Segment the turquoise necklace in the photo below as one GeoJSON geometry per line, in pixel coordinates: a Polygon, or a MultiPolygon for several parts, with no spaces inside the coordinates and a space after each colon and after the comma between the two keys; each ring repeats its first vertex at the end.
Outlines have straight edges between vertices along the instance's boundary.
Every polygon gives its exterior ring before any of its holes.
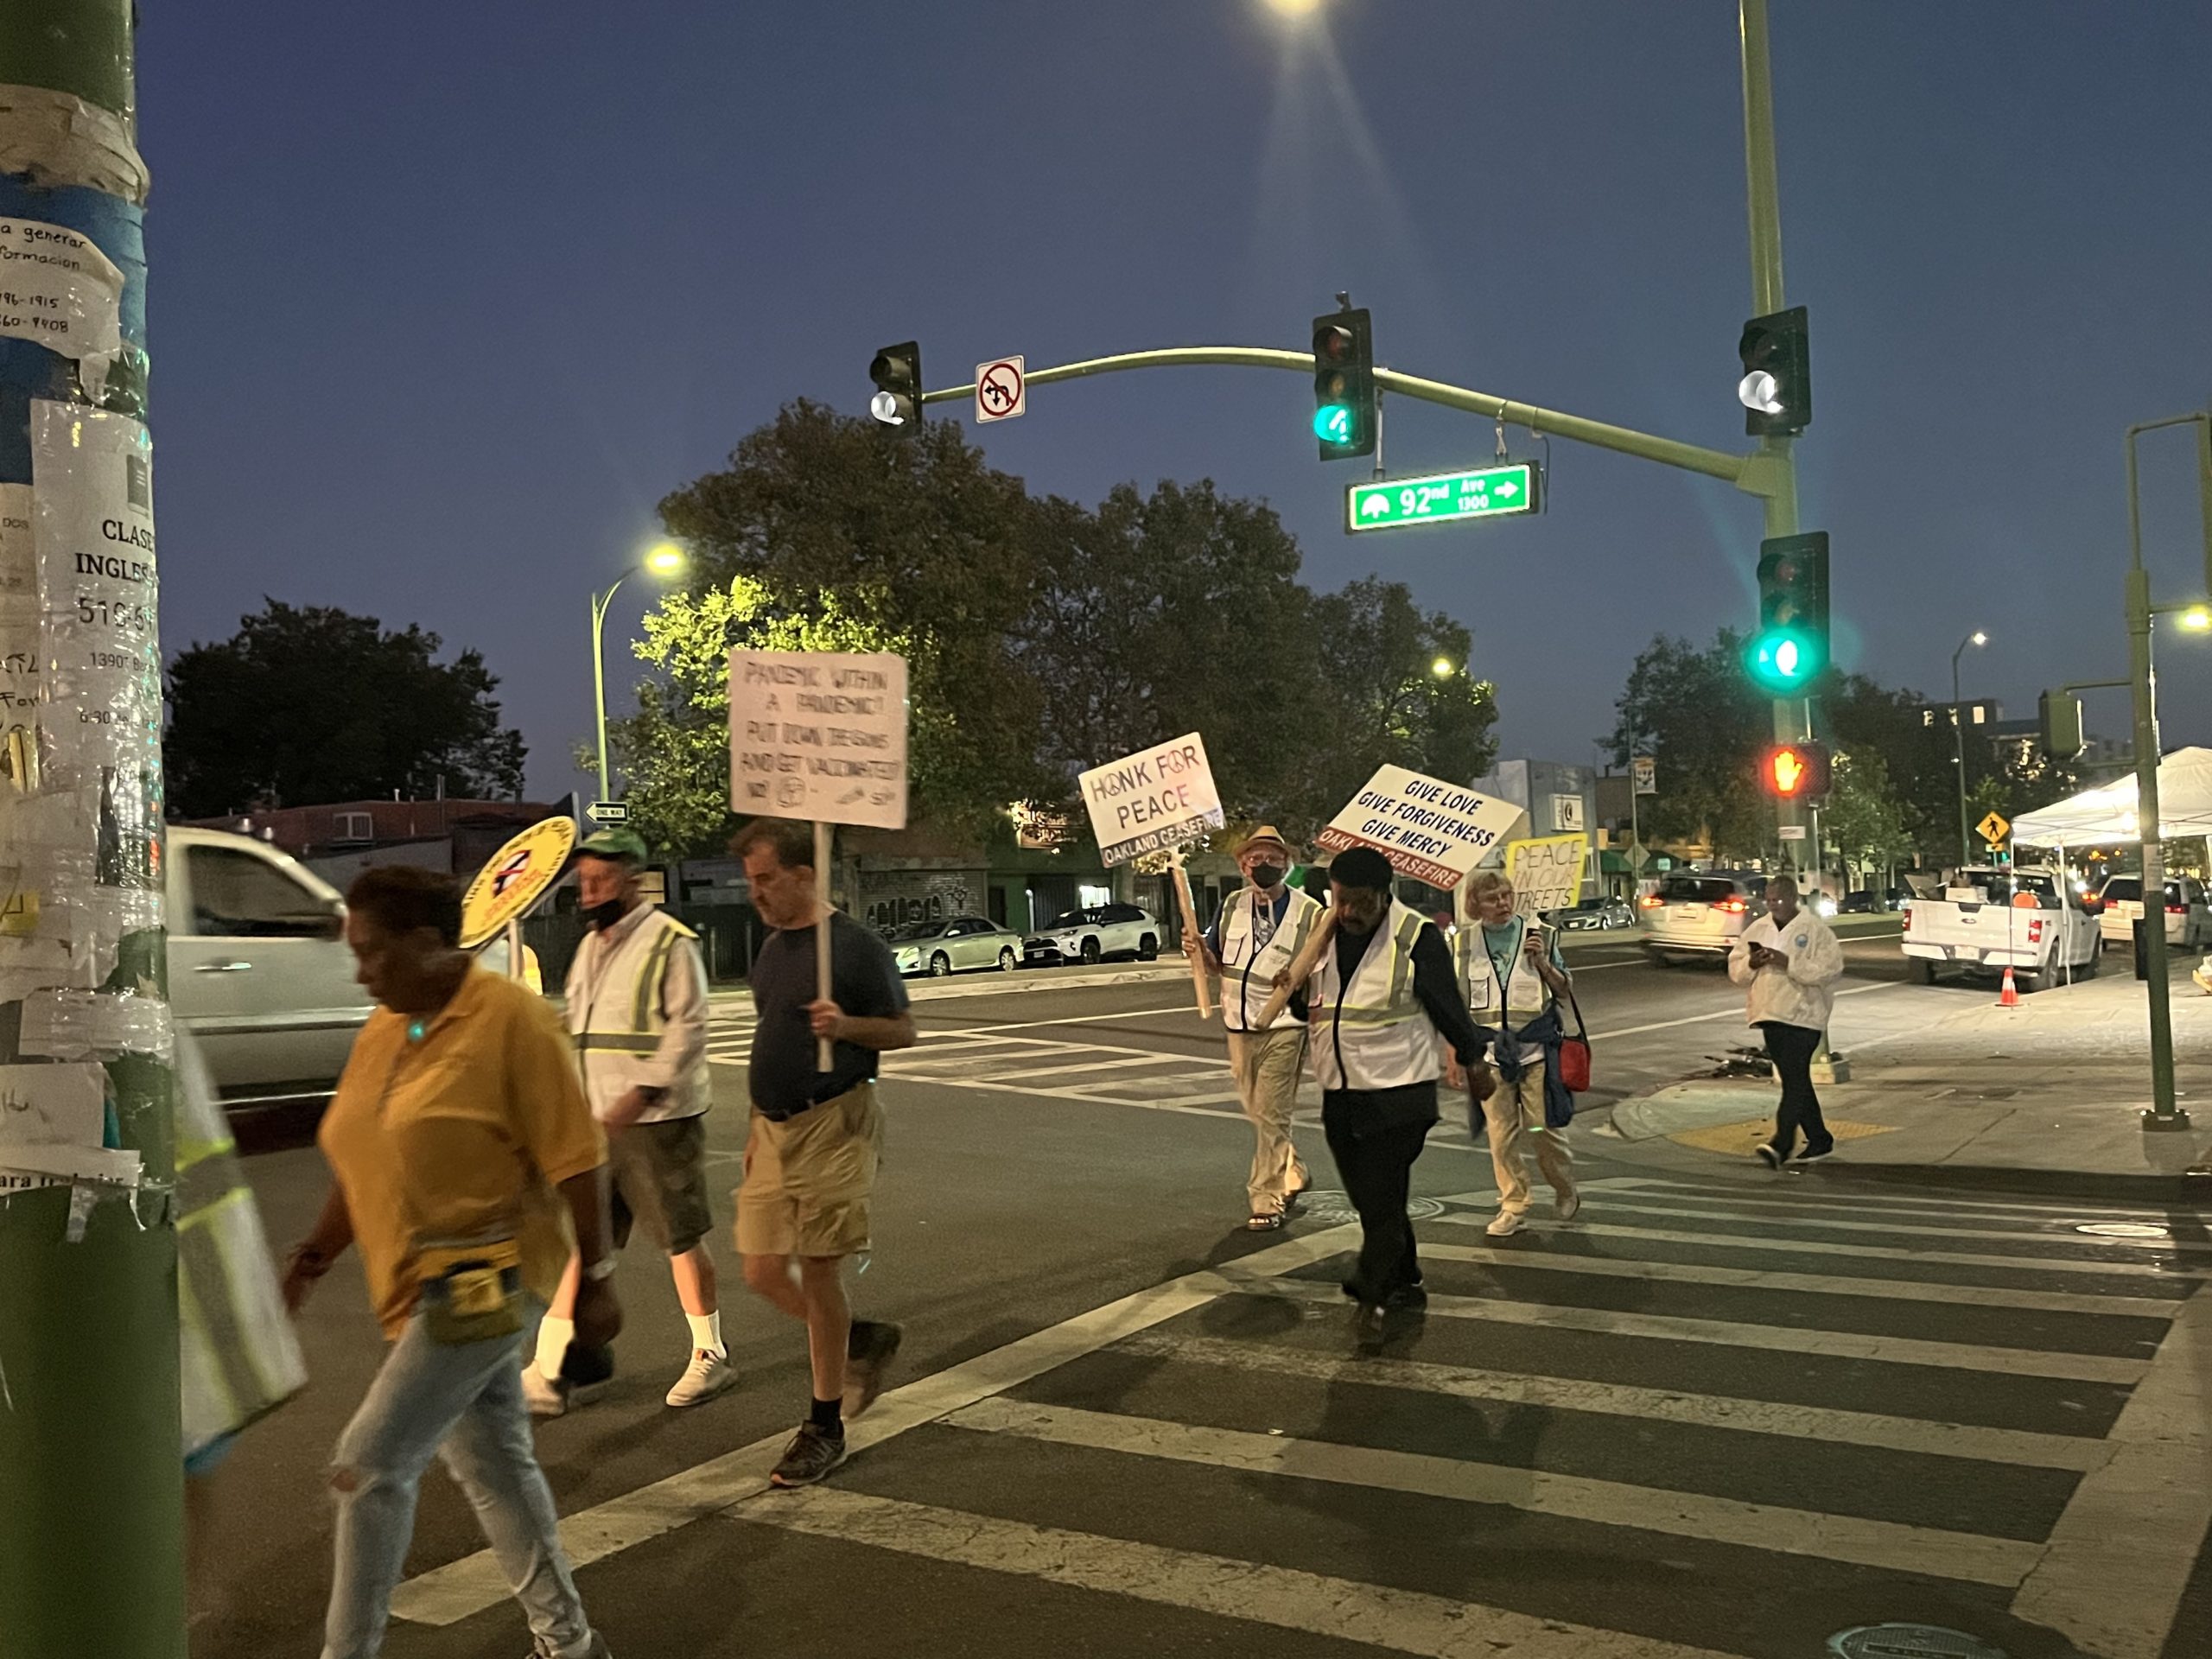
{"type": "Polygon", "coordinates": [[[419,1044],[423,1040],[427,1031],[427,1025],[425,1020],[418,1017],[410,1020],[406,1031],[407,1040],[411,1044],[419,1044]]]}

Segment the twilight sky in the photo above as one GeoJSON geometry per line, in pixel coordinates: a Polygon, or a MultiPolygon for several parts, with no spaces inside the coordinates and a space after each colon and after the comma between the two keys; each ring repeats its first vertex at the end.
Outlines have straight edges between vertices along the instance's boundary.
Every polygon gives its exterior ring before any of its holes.
{"type": "MultiPolygon", "coordinates": [[[[585,784],[567,757],[591,728],[588,601],[653,534],[655,505],[796,395],[863,410],[874,347],[918,336],[932,387],[1001,353],[1045,364],[1159,345],[1306,346],[1307,321],[1344,287],[1373,311],[1378,360],[1392,367],[1717,448],[1743,448],[1734,343],[1750,303],[1735,9],[1729,0],[1327,0],[1325,28],[1291,28],[1258,0],[649,0],[352,8],[207,0],[149,10],[139,43],[167,644],[226,636],[264,594],[419,622],[486,653],[542,798],[585,784]]],[[[2212,9],[2187,3],[1774,0],[1772,23],[1788,301],[1812,308],[1816,419],[1798,451],[1804,526],[1830,531],[1839,657],[1885,680],[1946,695],[1953,646],[1980,626],[1964,688],[2031,715],[2038,687],[2125,672],[2123,429],[2212,399],[2212,9]]],[[[1341,492],[1366,465],[1316,461],[1304,377],[1254,370],[1175,370],[1035,389],[1025,419],[983,429],[991,461],[1043,490],[1093,500],[1118,480],[1204,477],[1272,502],[1300,539],[1317,588],[1378,571],[1471,626],[1475,671],[1498,682],[1503,753],[1587,762],[1636,651],[1662,630],[1700,640],[1751,618],[1759,505],[1721,483],[1555,441],[1544,517],[1346,538],[1341,492]]],[[[2145,447],[2146,539],[2161,599],[2202,591],[2191,448],[2172,433],[2145,447]]],[[[1391,472],[1441,471],[1492,454],[1490,423],[1393,398],[1386,435],[1391,472]]],[[[2165,742],[2212,742],[2212,639],[2159,633],[2165,742]]],[[[2124,693],[2091,700],[2092,730],[2126,735],[2124,693]]],[[[626,639],[650,593],[639,577],[609,619],[626,639]]],[[[610,640],[611,705],[627,707],[630,659],[610,640]]]]}

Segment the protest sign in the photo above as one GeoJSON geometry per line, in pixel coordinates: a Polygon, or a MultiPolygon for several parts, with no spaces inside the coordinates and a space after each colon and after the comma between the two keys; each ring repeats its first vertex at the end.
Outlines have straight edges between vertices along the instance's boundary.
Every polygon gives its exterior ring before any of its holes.
{"type": "Polygon", "coordinates": [[[730,654],[729,705],[732,807],[741,815],[762,815],[889,829],[905,828],[907,811],[907,667],[897,654],[750,651],[740,649],[730,654]]]}
{"type": "Polygon", "coordinates": [[[1580,898],[1588,847],[1586,838],[1576,834],[1510,841],[1504,849],[1504,874],[1514,888],[1516,910],[1531,916],[1572,905],[1580,898]]]}
{"type": "MultiPolygon", "coordinates": [[[[732,806],[740,814],[813,820],[817,899],[825,917],[830,910],[830,825],[838,823],[897,830],[906,826],[908,789],[907,664],[896,653],[732,651],[728,685],[732,806]]],[[[831,982],[830,929],[824,925],[815,931],[818,996],[829,1000],[831,982]]],[[[817,1071],[831,1070],[833,1045],[826,1037],[817,1043],[817,1071]]]]}
{"type": "Polygon", "coordinates": [[[1382,853],[1400,874],[1443,889],[1456,887],[1514,826],[1522,810],[1513,802],[1414,772],[1404,767],[1385,765],[1315,838],[1320,848],[1334,852],[1365,845],[1382,853]]]}
{"type": "Polygon", "coordinates": [[[1142,855],[1198,839],[1226,822],[1200,735],[1195,732],[1080,773],[1079,782],[1103,864],[1110,868],[1142,855]]]}

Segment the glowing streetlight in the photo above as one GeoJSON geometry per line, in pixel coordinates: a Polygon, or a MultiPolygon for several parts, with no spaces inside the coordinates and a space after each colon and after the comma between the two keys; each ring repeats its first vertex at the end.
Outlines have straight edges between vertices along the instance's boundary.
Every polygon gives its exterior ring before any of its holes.
{"type": "MultiPolygon", "coordinates": [[[[598,775],[601,800],[613,799],[607,747],[604,677],[603,637],[604,619],[614,596],[632,572],[625,571],[607,589],[592,595],[591,610],[597,741],[598,775]]],[[[642,556],[639,566],[649,575],[664,582],[680,577],[689,568],[688,556],[678,543],[664,540],[653,544],[642,556]]]]}
{"type": "Polygon", "coordinates": [[[1431,672],[1436,678],[1444,679],[1451,677],[1456,671],[1456,665],[1447,658],[1440,655],[1431,664],[1431,672]]]}
{"type": "Polygon", "coordinates": [[[2181,627],[2192,632],[2212,631],[2212,608],[2202,605],[2196,605],[2182,611],[2179,620],[2181,627]]]}
{"type": "Polygon", "coordinates": [[[1321,0],[1267,0],[1269,8],[1281,16],[1295,19],[1312,16],[1320,10],[1321,0]]]}

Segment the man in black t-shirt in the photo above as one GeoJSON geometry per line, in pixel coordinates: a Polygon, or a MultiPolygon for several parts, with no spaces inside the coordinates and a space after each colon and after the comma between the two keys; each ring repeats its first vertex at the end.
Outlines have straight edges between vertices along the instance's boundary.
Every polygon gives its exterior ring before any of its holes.
{"type": "Polygon", "coordinates": [[[737,1205],[736,1241],[749,1287],[807,1325],[813,1383],[811,1408],[770,1478],[779,1487],[807,1485],[828,1474],[845,1457],[844,1417],[859,1415],[875,1400],[902,1333],[895,1324],[853,1319],[842,1278],[844,1258],[869,1248],[869,1204],[883,1134],[874,1084],[880,1052],[912,1046],[917,1032],[890,950],[872,931],[818,902],[810,825],[760,818],[739,833],[732,848],[745,867],[754,908],[772,930],[749,975],[758,1016],[748,1072],[753,1109],[737,1205]],[[830,926],[832,995],[818,997],[816,927],[830,926]],[[832,1041],[830,1069],[817,1071],[818,1039],[832,1041]]]}

